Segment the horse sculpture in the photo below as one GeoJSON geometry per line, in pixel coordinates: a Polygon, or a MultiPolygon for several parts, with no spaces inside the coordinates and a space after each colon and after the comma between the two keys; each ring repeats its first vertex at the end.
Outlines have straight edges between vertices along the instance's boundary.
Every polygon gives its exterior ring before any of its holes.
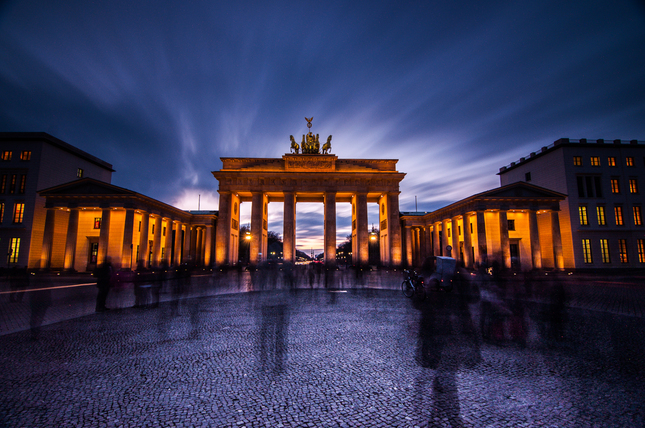
{"type": "Polygon", "coordinates": [[[297,154],[299,153],[300,146],[296,142],[293,136],[294,135],[290,135],[291,144],[290,148],[297,154]]]}
{"type": "Polygon", "coordinates": [[[331,149],[331,142],[332,136],[330,135],[327,140],[327,141],[322,147],[322,154],[328,154],[328,153],[331,149]]]}

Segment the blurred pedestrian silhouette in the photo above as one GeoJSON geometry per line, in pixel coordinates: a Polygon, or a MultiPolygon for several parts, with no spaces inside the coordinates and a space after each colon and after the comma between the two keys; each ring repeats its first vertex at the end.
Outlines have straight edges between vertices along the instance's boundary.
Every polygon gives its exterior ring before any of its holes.
{"type": "Polygon", "coordinates": [[[15,266],[10,269],[9,277],[10,289],[12,292],[9,296],[10,302],[21,302],[24,294],[24,290],[28,288],[30,277],[30,275],[26,267],[24,269],[20,269],[15,266]]]}
{"type": "Polygon", "coordinates": [[[284,363],[286,358],[288,337],[288,309],[286,305],[282,304],[264,305],[261,309],[261,322],[259,338],[259,360],[262,369],[265,373],[280,374],[284,371],[284,363]]]}
{"type": "Polygon", "coordinates": [[[109,310],[106,306],[106,302],[112,282],[113,276],[113,270],[110,257],[108,256],[102,264],[94,270],[94,275],[96,279],[98,291],[96,302],[96,312],[103,312],[109,310]]]}

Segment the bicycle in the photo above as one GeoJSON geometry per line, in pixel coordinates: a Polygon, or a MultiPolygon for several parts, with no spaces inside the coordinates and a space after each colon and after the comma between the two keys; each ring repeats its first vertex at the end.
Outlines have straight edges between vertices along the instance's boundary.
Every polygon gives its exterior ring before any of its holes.
{"type": "Polygon", "coordinates": [[[424,284],[422,279],[418,275],[415,271],[403,270],[408,275],[403,281],[401,285],[402,291],[406,297],[411,298],[415,296],[422,300],[426,297],[424,284]]]}

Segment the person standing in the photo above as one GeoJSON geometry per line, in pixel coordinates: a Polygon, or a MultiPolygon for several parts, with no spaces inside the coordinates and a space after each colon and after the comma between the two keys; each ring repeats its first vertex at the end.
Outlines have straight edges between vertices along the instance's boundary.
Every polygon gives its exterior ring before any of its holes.
{"type": "Polygon", "coordinates": [[[105,262],[95,270],[94,275],[96,279],[98,291],[96,303],[96,312],[103,312],[109,310],[106,306],[106,302],[111,284],[113,273],[110,257],[106,257],[105,262]]]}

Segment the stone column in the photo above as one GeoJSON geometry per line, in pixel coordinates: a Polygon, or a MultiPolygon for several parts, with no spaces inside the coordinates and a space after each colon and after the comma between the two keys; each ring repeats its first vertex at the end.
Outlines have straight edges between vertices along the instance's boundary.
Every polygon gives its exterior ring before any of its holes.
{"type": "Polygon", "coordinates": [[[336,192],[325,192],[324,199],[324,256],[325,264],[329,266],[334,266],[336,263],[336,192]]]}
{"type": "Polygon", "coordinates": [[[76,247],[78,234],[79,216],[79,211],[76,209],[71,209],[69,215],[64,260],[64,269],[67,271],[73,271],[74,269],[76,247]]]}
{"type": "Polygon", "coordinates": [[[488,264],[487,241],[486,230],[485,215],[485,211],[476,211],[477,227],[477,233],[478,255],[478,263],[484,263],[488,264]]]}
{"type": "Polygon", "coordinates": [[[360,266],[366,266],[369,262],[369,236],[368,223],[367,200],[367,193],[356,193],[356,209],[357,231],[358,244],[357,248],[359,253],[358,262],[360,266]]]}
{"type": "Polygon", "coordinates": [[[161,216],[155,217],[155,222],[153,238],[154,239],[153,244],[153,249],[152,262],[154,266],[158,268],[160,266],[161,258],[161,245],[162,229],[162,225],[163,221],[161,216]]]}
{"type": "Polygon", "coordinates": [[[169,218],[166,221],[166,228],[164,240],[164,256],[163,260],[167,266],[173,263],[171,258],[172,250],[172,236],[173,220],[169,218]]]}
{"type": "Polygon", "coordinates": [[[463,232],[464,238],[464,264],[467,269],[472,269],[473,265],[472,254],[472,241],[470,225],[470,217],[468,213],[464,213],[462,217],[463,232]]]}
{"type": "Polygon", "coordinates": [[[412,230],[411,226],[404,226],[405,236],[406,259],[406,264],[409,268],[413,266],[413,260],[412,237],[412,230]]]}
{"type": "Polygon", "coordinates": [[[294,192],[284,192],[284,205],[283,228],[283,261],[286,263],[295,263],[296,257],[296,250],[295,246],[296,234],[296,198],[294,192]]]}
{"type": "Polygon", "coordinates": [[[459,233],[458,218],[454,216],[451,220],[451,245],[453,248],[452,253],[452,257],[459,261],[461,260],[461,257],[459,249],[459,233]]]}
{"type": "Polygon", "coordinates": [[[212,262],[212,242],[213,226],[207,225],[205,230],[204,243],[204,257],[203,262],[206,267],[210,267],[212,262]]]}
{"type": "Polygon", "coordinates": [[[501,252],[502,264],[504,268],[511,269],[511,264],[510,245],[508,228],[507,211],[500,208],[499,214],[500,234],[501,252]]]}
{"type": "Polygon", "coordinates": [[[252,192],[251,228],[250,257],[250,264],[254,265],[260,262],[259,258],[262,251],[263,245],[262,239],[263,235],[263,196],[262,192],[252,192]]]}
{"type": "Polygon", "coordinates": [[[110,224],[111,210],[108,208],[102,210],[101,224],[98,249],[97,265],[101,265],[105,262],[108,255],[109,243],[110,224]]]}
{"type": "Polygon", "coordinates": [[[186,227],[184,235],[184,246],[183,250],[184,258],[184,262],[194,265],[193,255],[191,251],[193,244],[193,232],[194,226],[186,223],[186,227]]]}
{"type": "Polygon", "coordinates": [[[454,247],[449,253],[446,246],[450,245],[452,248],[452,229],[449,237],[448,233],[448,229],[451,229],[451,224],[449,223],[450,219],[442,219],[442,240],[441,244],[442,246],[441,251],[441,255],[454,258],[454,247]]]}
{"type": "Polygon", "coordinates": [[[538,224],[536,211],[531,209],[529,212],[529,222],[530,236],[532,259],[533,265],[533,269],[541,269],[542,267],[541,244],[540,246],[538,224]]]}
{"type": "Polygon", "coordinates": [[[134,209],[126,209],[123,238],[122,253],[120,269],[133,269],[133,261],[132,257],[133,247],[134,216],[134,209]]]}
{"type": "Polygon", "coordinates": [[[440,256],[441,254],[441,244],[439,234],[440,222],[435,222],[433,225],[433,256],[440,256]]]}
{"type": "Polygon", "coordinates": [[[149,213],[141,211],[141,222],[139,242],[139,253],[137,263],[137,268],[144,268],[148,267],[147,262],[148,258],[149,232],[149,213]]]}
{"type": "Polygon", "coordinates": [[[389,210],[388,215],[390,247],[390,256],[391,266],[398,267],[396,266],[401,266],[402,262],[401,231],[401,225],[399,213],[399,192],[390,192],[388,195],[388,206],[389,210]]]}
{"type": "MultiPolygon", "coordinates": [[[[229,192],[219,191],[219,210],[217,222],[215,252],[215,261],[218,266],[227,264],[229,259],[231,237],[231,193],[229,192]]],[[[176,251],[176,257],[180,257],[180,253],[176,251]]],[[[180,240],[180,236],[176,236],[176,240],[180,240]]],[[[179,230],[181,231],[181,225],[179,230]]]]}
{"type": "Polygon", "coordinates": [[[45,227],[44,231],[40,265],[40,269],[49,269],[51,266],[52,251],[54,236],[55,229],[55,225],[56,209],[47,209],[45,223],[45,227]]]}
{"type": "Polygon", "coordinates": [[[562,243],[559,220],[559,215],[557,211],[552,211],[551,213],[552,233],[553,245],[555,268],[559,270],[564,269],[564,263],[563,254],[562,243]]]}
{"type": "Polygon", "coordinates": [[[178,267],[182,262],[181,251],[183,243],[182,236],[182,223],[178,221],[175,225],[175,240],[174,255],[174,259],[173,264],[178,267]]]}

